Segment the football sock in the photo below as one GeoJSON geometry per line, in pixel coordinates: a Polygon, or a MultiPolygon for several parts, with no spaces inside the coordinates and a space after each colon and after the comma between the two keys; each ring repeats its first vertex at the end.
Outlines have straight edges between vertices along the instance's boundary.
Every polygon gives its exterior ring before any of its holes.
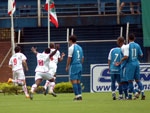
{"type": "Polygon", "coordinates": [[[78,85],[77,83],[78,89],[78,95],[80,95],[81,97],[82,91],[82,87],[80,83],[78,85]]]}
{"type": "Polygon", "coordinates": [[[111,90],[114,91],[115,91],[116,88],[115,83],[116,82],[112,82],[111,85],[111,90]]]}
{"type": "Polygon", "coordinates": [[[44,86],[45,91],[46,90],[48,86],[48,85],[51,83],[47,80],[44,86]]]}
{"type": "Polygon", "coordinates": [[[128,97],[128,90],[127,92],[128,88],[128,84],[127,83],[122,85],[123,91],[125,95],[125,98],[128,97]]]}
{"type": "Polygon", "coordinates": [[[19,85],[24,85],[24,82],[21,80],[12,80],[13,83],[17,83],[19,85]]]}
{"type": "Polygon", "coordinates": [[[35,84],[33,84],[31,90],[32,94],[33,93],[36,91],[37,87],[37,85],[35,84]]]}
{"type": "Polygon", "coordinates": [[[78,97],[79,92],[78,94],[78,87],[76,83],[73,83],[73,89],[76,97],[77,95],[78,97]]]}
{"type": "Polygon", "coordinates": [[[119,85],[119,95],[122,95],[123,93],[122,85],[119,85]]]}
{"type": "Polygon", "coordinates": [[[129,90],[129,98],[131,99],[132,98],[133,88],[134,90],[133,82],[129,82],[128,84],[129,90]]]}
{"type": "Polygon", "coordinates": [[[142,97],[144,94],[144,89],[142,84],[141,81],[137,81],[139,82],[135,82],[137,83],[139,88],[141,91],[142,97]]]}
{"type": "Polygon", "coordinates": [[[28,94],[28,89],[27,91],[26,83],[23,87],[22,85],[22,88],[26,96],[30,96],[28,94]]]}
{"type": "Polygon", "coordinates": [[[50,94],[51,92],[52,94],[55,87],[55,82],[51,82],[50,85],[49,90],[50,94]]]}

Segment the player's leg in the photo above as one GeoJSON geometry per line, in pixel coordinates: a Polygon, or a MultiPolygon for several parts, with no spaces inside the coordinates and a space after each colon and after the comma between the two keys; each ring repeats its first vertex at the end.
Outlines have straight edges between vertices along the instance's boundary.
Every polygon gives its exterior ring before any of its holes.
{"type": "Polygon", "coordinates": [[[137,65],[136,70],[135,76],[135,80],[140,90],[142,98],[141,96],[141,100],[145,100],[144,88],[142,83],[140,79],[140,69],[139,65],[137,65]]]}
{"type": "Polygon", "coordinates": [[[50,81],[49,90],[48,92],[55,97],[57,96],[54,91],[55,85],[55,79],[53,78],[50,80],[48,81],[50,81]]]}
{"type": "Polygon", "coordinates": [[[128,81],[129,94],[128,99],[131,100],[132,100],[132,95],[134,87],[133,85],[133,81],[131,80],[128,81]]]}
{"type": "Polygon", "coordinates": [[[80,70],[78,73],[77,83],[78,89],[78,99],[81,100],[82,100],[82,88],[81,84],[82,72],[82,65],[80,68],[80,65],[78,70],[80,70]]]}
{"type": "Polygon", "coordinates": [[[46,91],[50,83],[50,81],[46,80],[46,82],[43,88],[43,92],[45,96],[47,94],[46,91]]]}
{"type": "Polygon", "coordinates": [[[126,67],[122,67],[124,68],[121,68],[120,73],[121,80],[122,90],[125,95],[125,99],[128,99],[128,82],[126,74],[126,67]]]}
{"type": "Polygon", "coordinates": [[[118,84],[119,96],[119,100],[122,100],[123,98],[123,92],[121,82],[120,74],[116,74],[116,79],[118,84]]]}
{"type": "Polygon", "coordinates": [[[73,89],[75,96],[74,100],[78,100],[78,93],[79,95],[78,89],[77,80],[71,80],[72,86],[73,84],[73,89]]]}
{"type": "Polygon", "coordinates": [[[115,74],[111,74],[111,87],[113,100],[116,100],[116,93],[115,92],[116,88],[115,84],[116,80],[115,74]]]}

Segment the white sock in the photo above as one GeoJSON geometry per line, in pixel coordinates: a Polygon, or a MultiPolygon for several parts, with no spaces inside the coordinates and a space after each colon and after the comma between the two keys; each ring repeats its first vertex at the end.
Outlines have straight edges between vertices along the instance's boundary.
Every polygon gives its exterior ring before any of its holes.
{"type": "Polygon", "coordinates": [[[51,82],[50,85],[49,89],[49,93],[53,93],[53,91],[55,87],[55,82],[51,82]]]}
{"type": "Polygon", "coordinates": [[[46,90],[50,83],[48,80],[47,80],[44,86],[45,91],[46,90]]]}
{"type": "Polygon", "coordinates": [[[33,84],[31,90],[32,94],[33,93],[36,91],[37,87],[37,85],[35,84],[33,84]]]}
{"type": "Polygon", "coordinates": [[[26,96],[29,96],[28,91],[26,85],[26,83],[23,87],[22,85],[22,88],[26,96]]]}

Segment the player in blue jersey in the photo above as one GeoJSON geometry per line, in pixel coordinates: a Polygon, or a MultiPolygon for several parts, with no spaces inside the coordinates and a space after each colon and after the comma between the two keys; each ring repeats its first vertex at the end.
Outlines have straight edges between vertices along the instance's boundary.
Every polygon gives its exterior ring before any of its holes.
{"type": "Polygon", "coordinates": [[[135,37],[134,34],[130,34],[129,37],[129,56],[127,64],[127,74],[129,85],[129,99],[132,99],[132,93],[134,93],[134,89],[133,82],[135,80],[141,92],[141,100],[145,100],[145,98],[143,86],[140,80],[140,70],[139,59],[138,61],[139,57],[143,57],[143,53],[140,46],[138,46],[140,45],[134,42],[135,41],[135,37]]]}
{"type": "Polygon", "coordinates": [[[115,66],[119,66],[119,64],[121,69],[120,70],[120,75],[121,81],[120,85],[122,85],[122,89],[125,95],[125,99],[128,99],[128,81],[126,73],[126,67],[128,56],[129,56],[128,45],[125,45],[124,42],[124,38],[123,37],[119,37],[117,40],[117,44],[118,44],[120,48],[121,46],[121,59],[119,63],[118,61],[115,65],[115,66]]]}
{"type": "Polygon", "coordinates": [[[116,84],[115,86],[117,80],[118,86],[119,84],[118,90],[119,88],[119,99],[123,99],[122,86],[120,83],[121,82],[120,79],[120,66],[115,66],[116,61],[117,62],[120,62],[121,58],[121,49],[118,47],[114,48],[112,48],[109,53],[108,60],[109,70],[111,77],[111,87],[113,100],[116,100],[116,93],[115,92],[116,88],[116,84]]]}
{"type": "Polygon", "coordinates": [[[83,51],[81,47],[77,44],[76,43],[77,38],[75,37],[77,36],[73,35],[69,37],[69,43],[72,45],[69,47],[68,56],[66,68],[67,73],[69,70],[70,78],[71,82],[73,86],[73,91],[74,89],[75,96],[74,100],[82,100],[82,90],[80,82],[81,78],[82,70],[82,65],[84,60],[83,51]]]}

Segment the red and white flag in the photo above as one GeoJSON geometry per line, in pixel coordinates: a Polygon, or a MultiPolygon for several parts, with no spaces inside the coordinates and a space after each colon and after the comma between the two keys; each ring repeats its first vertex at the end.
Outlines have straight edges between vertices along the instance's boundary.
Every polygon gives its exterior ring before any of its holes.
{"type": "Polygon", "coordinates": [[[57,28],[59,26],[58,23],[56,12],[54,1],[55,0],[50,0],[46,0],[45,9],[47,12],[48,10],[48,1],[49,1],[49,8],[50,12],[49,10],[50,14],[50,22],[54,24],[56,27],[57,28]]]}
{"type": "Polygon", "coordinates": [[[8,0],[8,13],[9,15],[14,14],[15,10],[16,10],[15,4],[15,0],[8,0]]]}

